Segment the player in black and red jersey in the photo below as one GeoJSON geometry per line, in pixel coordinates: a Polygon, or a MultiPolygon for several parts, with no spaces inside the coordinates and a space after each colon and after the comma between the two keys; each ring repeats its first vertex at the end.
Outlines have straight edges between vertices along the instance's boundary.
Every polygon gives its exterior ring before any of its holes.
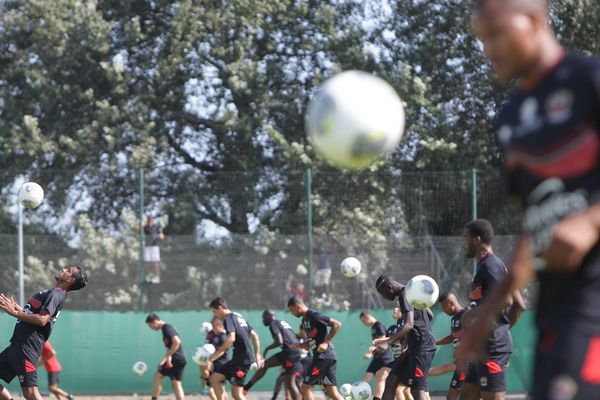
{"type": "Polygon", "coordinates": [[[186,364],[187,363],[180,336],[174,326],[161,320],[157,314],[151,312],[146,319],[146,323],[151,330],[161,330],[163,338],[163,342],[167,350],[166,354],[159,363],[157,371],[154,376],[154,380],[152,390],[152,400],[156,400],[162,391],[162,381],[165,376],[171,379],[173,391],[177,400],[183,400],[185,396],[182,384],[183,374],[186,364]]]}
{"type": "Polygon", "coordinates": [[[598,202],[600,183],[600,64],[598,60],[567,51],[560,45],[550,25],[550,14],[545,0],[478,0],[474,12],[475,32],[482,42],[485,54],[499,78],[508,81],[517,80],[518,86],[513,95],[503,106],[498,115],[498,139],[504,159],[504,169],[510,183],[510,191],[516,195],[523,207],[522,229],[509,268],[509,275],[481,309],[481,316],[468,331],[458,354],[460,359],[465,360],[479,348],[497,312],[505,306],[507,295],[533,279],[536,271],[539,284],[536,319],[539,337],[536,351],[533,395],[535,399],[561,398],[594,400],[600,398],[600,277],[600,206],[598,202]]]}
{"type": "MultiPolygon", "coordinates": [[[[61,269],[55,276],[56,285],[50,289],[38,292],[31,297],[25,306],[21,307],[11,298],[0,293],[0,309],[18,320],[15,326],[10,345],[0,353],[0,378],[9,384],[17,375],[21,386],[24,397],[28,400],[43,400],[38,390],[37,373],[37,366],[44,344],[50,336],[55,322],[65,302],[68,292],[78,290],[87,285],[87,275],[80,267],[72,266],[61,269]]],[[[12,398],[10,392],[0,384],[0,400],[8,400],[12,398]]]]}
{"type": "Polygon", "coordinates": [[[305,376],[301,391],[304,400],[313,400],[312,387],[315,385],[323,385],[325,392],[330,399],[337,400],[344,400],[337,388],[336,366],[337,362],[335,349],[331,341],[341,327],[341,323],[334,319],[308,308],[301,297],[292,297],[288,302],[288,308],[293,315],[302,319],[302,328],[307,334],[307,339],[305,343],[296,345],[297,348],[304,347],[313,351],[312,362],[307,375],[305,376]],[[328,333],[328,327],[331,328],[328,333]]]}
{"type": "MultiPolygon", "coordinates": [[[[230,359],[228,351],[225,351],[221,357],[212,362],[210,368],[207,364],[200,367],[201,384],[201,389],[206,390],[205,388],[208,387],[208,390],[202,394],[208,395],[213,400],[217,400],[214,389],[210,386],[209,379],[214,370],[220,370],[230,359]]],[[[207,334],[205,343],[213,345],[217,349],[221,347],[225,343],[227,336],[224,328],[223,321],[215,317],[213,317],[211,321],[212,329],[207,334]]]]}
{"type": "MultiPolygon", "coordinates": [[[[390,346],[381,356],[374,356],[370,346],[369,349],[364,356],[366,359],[373,358],[367,369],[363,377],[363,381],[370,383],[373,377],[377,380],[373,392],[373,400],[380,400],[385,387],[385,380],[386,380],[390,370],[390,364],[395,360],[390,346]]],[[[362,311],[359,316],[361,322],[371,330],[371,341],[387,337],[385,325],[379,321],[368,311],[362,311]]]]}

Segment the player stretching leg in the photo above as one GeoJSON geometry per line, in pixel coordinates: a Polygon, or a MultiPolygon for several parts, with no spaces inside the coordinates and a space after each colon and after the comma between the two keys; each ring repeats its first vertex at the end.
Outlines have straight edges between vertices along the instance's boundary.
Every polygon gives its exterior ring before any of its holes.
{"type": "Polygon", "coordinates": [[[281,346],[282,350],[265,361],[264,367],[258,370],[251,379],[249,383],[244,386],[245,391],[247,391],[266,374],[267,370],[272,367],[283,366],[284,370],[286,388],[290,391],[293,399],[298,400],[301,398],[300,392],[296,384],[296,372],[300,372],[300,354],[298,350],[299,339],[290,325],[286,322],[275,319],[274,313],[269,310],[265,310],[262,315],[263,325],[268,326],[274,342],[265,348],[263,355],[265,358],[268,351],[281,346]]]}
{"type": "Polygon", "coordinates": [[[313,400],[312,389],[314,385],[323,385],[326,395],[333,400],[344,400],[337,388],[336,365],[336,353],[333,345],[331,342],[341,327],[341,323],[334,319],[308,308],[301,297],[292,297],[288,302],[288,308],[293,315],[302,319],[302,328],[308,335],[306,343],[296,345],[297,348],[304,347],[310,349],[313,353],[312,362],[307,375],[304,380],[301,391],[304,400],[313,400]],[[331,328],[328,333],[327,327],[331,328]]]}
{"type": "Polygon", "coordinates": [[[536,271],[539,288],[536,310],[536,322],[538,335],[533,382],[533,398],[538,399],[600,400],[600,369],[598,365],[600,321],[600,207],[598,200],[600,175],[598,159],[600,152],[600,64],[598,60],[566,51],[559,43],[550,25],[551,17],[545,0],[478,0],[474,11],[475,32],[482,42],[485,54],[499,78],[506,81],[517,80],[519,87],[497,115],[498,137],[511,190],[519,198],[524,210],[522,229],[505,279],[482,306],[472,329],[468,329],[462,344],[457,350],[459,359],[465,361],[478,350],[510,294],[533,279],[536,271]]]}
{"type": "Polygon", "coordinates": [[[260,344],[259,337],[241,314],[231,311],[224,299],[218,297],[209,302],[209,307],[215,316],[223,321],[224,326],[227,337],[225,341],[208,360],[208,367],[212,369],[212,364],[221,357],[229,348],[233,346],[233,352],[231,360],[226,363],[219,368],[215,368],[210,377],[210,383],[215,392],[216,396],[218,400],[225,400],[224,381],[228,379],[232,386],[232,395],[235,400],[245,400],[246,398],[243,392],[243,386],[247,373],[250,368],[252,363],[256,362],[258,367],[262,369],[263,361],[260,352],[260,344]],[[254,347],[254,355],[251,348],[254,347]]]}
{"type": "MultiPolygon", "coordinates": [[[[55,322],[62,308],[68,292],[84,288],[87,284],[87,276],[81,268],[74,266],[61,269],[55,276],[56,285],[50,289],[38,292],[32,296],[23,308],[12,299],[0,293],[0,309],[17,319],[10,345],[0,354],[0,378],[9,384],[14,377],[18,376],[24,397],[28,400],[43,400],[38,390],[37,375],[37,364],[44,344],[49,338],[55,322]]],[[[10,392],[0,384],[0,400],[8,400],[12,398],[10,392]]]]}
{"type": "MultiPolygon", "coordinates": [[[[380,400],[385,387],[385,380],[386,380],[390,370],[389,364],[393,362],[394,358],[391,348],[388,348],[383,355],[373,357],[372,351],[370,347],[364,357],[367,359],[372,357],[373,359],[368,367],[366,372],[363,377],[364,382],[370,383],[371,379],[375,376],[376,380],[376,384],[373,394],[373,400],[380,400]]],[[[359,317],[362,323],[366,326],[371,328],[371,335],[372,341],[387,337],[385,325],[374,318],[374,316],[367,311],[362,311],[359,317]]]]}

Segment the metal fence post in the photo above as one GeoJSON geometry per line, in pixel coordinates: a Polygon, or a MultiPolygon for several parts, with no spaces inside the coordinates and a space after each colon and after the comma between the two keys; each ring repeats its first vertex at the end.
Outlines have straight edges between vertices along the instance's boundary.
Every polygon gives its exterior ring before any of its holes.
{"type": "Polygon", "coordinates": [[[144,256],[144,245],[145,241],[143,224],[144,218],[144,169],[140,167],[139,172],[139,194],[140,198],[139,205],[140,230],[139,239],[139,243],[140,247],[139,252],[139,290],[140,294],[139,307],[140,312],[144,312],[144,293],[145,279],[144,256]]]}
{"type": "Polygon", "coordinates": [[[312,170],[309,165],[306,172],[306,180],[307,221],[307,265],[308,271],[307,294],[307,304],[311,304],[313,285],[313,265],[312,261],[313,255],[312,228],[313,230],[312,221],[312,170]]]}
{"type": "MultiPolygon", "coordinates": [[[[473,220],[477,219],[478,215],[477,204],[477,171],[474,167],[472,170],[472,218],[473,220]]],[[[476,271],[476,267],[477,263],[476,260],[473,260],[473,274],[475,275],[476,271]]]]}

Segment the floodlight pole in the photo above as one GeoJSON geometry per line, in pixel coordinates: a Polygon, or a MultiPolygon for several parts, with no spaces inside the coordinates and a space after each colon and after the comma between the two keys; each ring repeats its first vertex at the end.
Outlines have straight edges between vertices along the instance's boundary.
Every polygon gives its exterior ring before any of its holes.
{"type": "Polygon", "coordinates": [[[24,301],[24,262],[23,239],[23,206],[20,204],[18,204],[18,281],[19,291],[18,295],[19,301],[19,305],[23,306],[25,304],[24,301]]]}
{"type": "Polygon", "coordinates": [[[308,284],[306,300],[310,306],[312,300],[313,280],[313,264],[312,260],[313,256],[313,244],[312,229],[313,231],[312,220],[312,170],[310,166],[306,169],[306,188],[307,222],[307,254],[308,284]]]}

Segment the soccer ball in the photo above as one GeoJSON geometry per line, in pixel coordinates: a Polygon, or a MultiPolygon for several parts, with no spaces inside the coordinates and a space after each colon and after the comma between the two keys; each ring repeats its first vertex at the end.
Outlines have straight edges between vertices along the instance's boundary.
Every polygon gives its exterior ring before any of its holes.
{"type": "Polygon", "coordinates": [[[353,400],[367,400],[371,396],[372,392],[370,385],[366,382],[361,380],[354,383],[351,387],[351,395],[353,400]]]}
{"type": "Polygon", "coordinates": [[[353,257],[346,257],[342,262],[340,266],[342,274],[347,277],[350,278],[356,277],[360,272],[361,270],[361,263],[357,258],[353,257]]]}
{"type": "Polygon", "coordinates": [[[203,322],[200,328],[201,335],[202,334],[206,336],[212,329],[212,324],[209,322],[203,322]]]}
{"type": "Polygon", "coordinates": [[[146,363],[142,361],[135,362],[132,368],[133,372],[137,375],[140,376],[144,375],[148,368],[146,363]]]}
{"type": "Polygon", "coordinates": [[[254,371],[258,370],[258,364],[257,362],[253,362],[250,366],[250,371],[254,371]]]}
{"type": "Polygon", "coordinates": [[[348,383],[341,385],[339,392],[340,390],[340,394],[346,399],[350,399],[352,395],[351,391],[352,387],[352,385],[348,383]]]}
{"type": "Polygon", "coordinates": [[[216,350],[215,346],[211,344],[206,344],[201,347],[196,348],[192,356],[193,362],[199,365],[205,365],[210,357],[216,350]]]}
{"type": "Polygon", "coordinates": [[[405,114],[401,100],[391,85],[382,79],[363,71],[347,71],[330,78],[320,87],[315,96],[309,103],[305,123],[307,133],[317,151],[324,157],[339,167],[357,170],[364,169],[378,159],[392,152],[402,138],[405,122],[405,114]]]}
{"type": "Polygon", "coordinates": [[[18,198],[19,202],[23,207],[32,209],[38,207],[42,202],[44,198],[44,192],[41,186],[34,182],[25,182],[20,188],[18,194],[18,198]]]}
{"type": "Polygon", "coordinates": [[[423,309],[431,307],[437,301],[439,294],[439,288],[435,280],[428,276],[424,275],[417,275],[407,282],[405,289],[405,296],[408,302],[416,309],[423,309]]]}

